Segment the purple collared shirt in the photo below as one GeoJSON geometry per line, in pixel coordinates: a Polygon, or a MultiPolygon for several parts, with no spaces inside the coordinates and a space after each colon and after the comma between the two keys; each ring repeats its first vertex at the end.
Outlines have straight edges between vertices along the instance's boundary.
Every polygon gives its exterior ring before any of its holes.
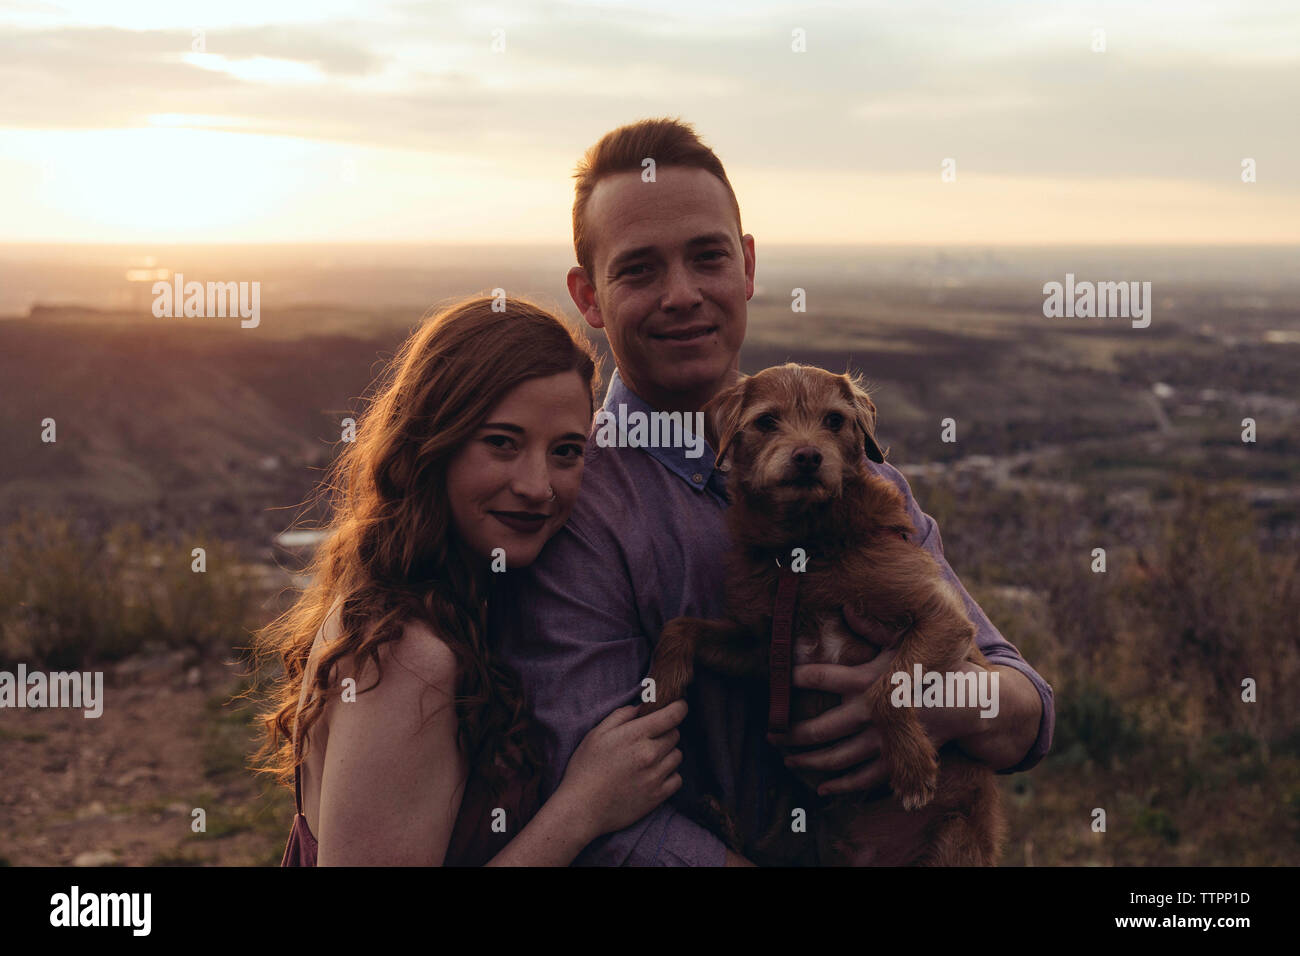
{"type": "MultiPolygon", "coordinates": [[[[494,638],[506,661],[518,670],[537,718],[555,734],[556,750],[541,795],[548,798],[585,734],[617,707],[638,702],[655,644],[665,623],[678,616],[724,618],[724,556],[730,545],[724,523],[724,475],[713,468],[714,453],[705,443],[701,457],[691,458],[689,447],[600,447],[594,437],[588,442],[582,490],[569,521],[550,541],[532,566],[500,576],[493,601],[494,638]]],[[[762,819],[771,775],[784,772],[777,753],[766,741],[767,689],[753,689],[699,668],[687,696],[690,713],[682,725],[683,786],[678,795],[630,827],[595,840],[575,861],[575,865],[723,865],[726,848],[720,839],[679,812],[673,804],[707,792],[740,809],[741,831],[751,836],[762,819]]],[[[893,482],[903,494],[917,535],[912,539],[929,551],[961,597],[978,628],[977,643],[990,663],[1017,668],[1035,685],[1043,702],[1037,740],[1021,762],[1002,774],[1031,769],[1049,751],[1054,725],[1053,690],[998,631],[966,591],[944,558],[938,526],[917,504],[903,475],[890,464],[867,463],[877,474],[893,482]]],[[[616,415],[620,404],[647,414],[653,409],[626,387],[615,371],[603,407],[616,415]]]]}

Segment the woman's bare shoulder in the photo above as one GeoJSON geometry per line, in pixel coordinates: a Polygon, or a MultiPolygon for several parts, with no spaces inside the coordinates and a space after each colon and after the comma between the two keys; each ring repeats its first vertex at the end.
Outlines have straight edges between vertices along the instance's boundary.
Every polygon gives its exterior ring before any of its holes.
{"type": "Polygon", "coordinates": [[[389,659],[423,683],[445,691],[449,694],[454,694],[457,671],[457,659],[449,645],[425,622],[408,622],[404,627],[401,637],[385,646],[389,659]]]}
{"type": "MultiPolygon", "coordinates": [[[[389,684],[394,689],[401,685],[412,691],[422,687],[430,687],[450,695],[454,693],[458,665],[455,654],[426,622],[409,620],[404,626],[400,636],[378,646],[378,657],[382,671],[381,684],[389,684]],[[397,678],[390,683],[390,674],[397,678]]],[[[367,687],[374,683],[374,667],[368,655],[362,655],[358,662],[355,655],[345,655],[336,662],[334,684],[347,678],[355,678],[359,687],[367,687]]],[[[322,656],[341,635],[340,606],[336,605],[318,631],[310,654],[308,668],[313,671],[322,656]]]]}

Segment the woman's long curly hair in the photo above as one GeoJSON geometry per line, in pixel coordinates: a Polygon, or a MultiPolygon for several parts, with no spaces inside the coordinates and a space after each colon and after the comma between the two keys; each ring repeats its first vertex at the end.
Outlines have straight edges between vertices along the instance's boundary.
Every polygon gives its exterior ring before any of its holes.
{"type": "Polygon", "coordinates": [[[541,306],[514,297],[498,312],[501,301],[483,295],[462,300],[439,311],[408,338],[381,377],[356,425],[355,440],[346,444],[315,496],[330,506],[327,534],[307,570],[312,581],[292,607],[254,637],[254,657],[262,665],[278,658],[284,673],[270,691],[270,709],[260,715],[266,738],[257,756],[265,764],[260,769],[289,784],[307,746],[307,732],[322,713],[336,662],[368,658],[380,674],[379,648],[401,636],[407,622],[424,622],[452,649],[457,661],[458,742],[471,767],[497,795],[505,789],[512,775],[536,780],[544,765],[542,737],[533,723],[518,676],[488,647],[485,599],[474,568],[485,561],[469,552],[456,531],[445,486],[449,463],[508,392],[527,380],[576,370],[592,392],[592,413],[600,377],[590,343],[541,306]],[[339,638],[323,653],[301,714],[297,710],[313,641],[336,605],[341,605],[339,638]]]}

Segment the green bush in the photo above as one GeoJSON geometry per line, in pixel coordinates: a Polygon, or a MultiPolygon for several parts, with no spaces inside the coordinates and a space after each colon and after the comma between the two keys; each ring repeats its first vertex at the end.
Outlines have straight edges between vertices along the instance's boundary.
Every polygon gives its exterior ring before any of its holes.
{"type": "Polygon", "coordinates": [[[1144,808],[1139,813],[1136,824],[1139,831],[1158,837],[1171,845],[1178,842],[1180,835],[1179,831],[1171,815],[1165,809],[1149,808],[1144,808]]]}
{"type": "Polygon", "coordinates": [[[1056,694],[1056,722],[1054,750],[1065,752],[1077,746],[1093,761],[1108,768],[1116,761],[1137,752],[1145,741],[1139,723],[1114,697],[1094,683],[1086,681],[1056,694]]]}
{"type": "Polygon", "coordinates": [[[10,669],[18,663],[60,671],[93,662],[115,661],[152,645],[203,649],[221,644],[229,648],[243,639],[250,594],[232,547],[195,535],[207,552],[207,570],[202,574],[191,570],[190,549],[182,542],[147,541],[137,526],[124,524],[98,535],[77,532],[66,519],[52,514],[28,514],[0,531],[0,666],[10,669]]]}

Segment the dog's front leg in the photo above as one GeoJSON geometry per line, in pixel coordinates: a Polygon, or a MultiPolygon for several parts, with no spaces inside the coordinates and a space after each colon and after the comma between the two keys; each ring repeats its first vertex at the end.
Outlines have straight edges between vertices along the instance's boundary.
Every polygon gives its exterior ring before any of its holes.
{"type": "Polygon", "coordinates": [[[681,698],[693,677],[695,656],[702,628],[711,622],[702,619],[676,618],[665,625],[655,649],[649,675],[650,699],[642,702],[637,715],[642,716],[656,711],[681,698]]]}
{"type": "MultiPolygon", "coordinates": [[[[895,707],[891,699],[893,692],[892,674],[884,674],[879,682],[868,691],[868,706],[882,737],[882,755],[889,769],[891,787],[906,811],[925,807],[933,798],[937,787],[939,767],[938,754],[923,725],[910,707],[895,707]]],[[[905,641],[894,663],[895,673],[911,674],[914,663],[919,663],[918,646],[922,642],[915,633],[905,641]]]]}
{"type": "Polygon", "coordinates": [[[653,683],[653,699],[642,703],[637,715],[651,713],[682,697],[693,677],[696,658],[706,666],[730,676],[755,678],[766,673],[766,656],[754,661],[754,648],[748,641],[748,631],[731,620],[709,620],[683,617],[674,619],[665,625],[655,650],[649,676],[653,683]]]}
{"type": "Polygon", "coordinates": [[[700,639],[696,651],[697,660],[706,667],[727,676],[744,680],[766,680],[769,672],[769,647],[762,641],[756,640],[751,630],[729,619],[698,622],[702,625],[699,630],[700,639]]]}

